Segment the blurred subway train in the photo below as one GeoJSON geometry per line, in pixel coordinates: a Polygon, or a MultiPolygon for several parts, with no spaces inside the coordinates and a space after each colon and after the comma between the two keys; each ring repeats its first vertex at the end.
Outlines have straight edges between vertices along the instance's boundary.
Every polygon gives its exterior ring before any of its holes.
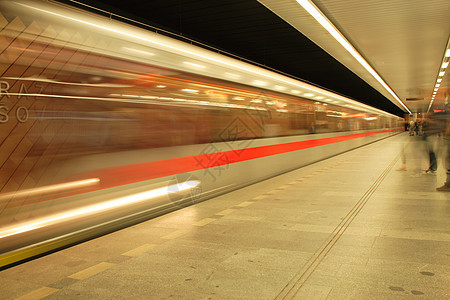
{"type": "Polygon", "coordinates": [[[395,134],[402,130],[403,119],[326,90],[231,57],[147,30],[52,1],[0,1],[0,267],[119,228],[242,187],[395,134]]]}

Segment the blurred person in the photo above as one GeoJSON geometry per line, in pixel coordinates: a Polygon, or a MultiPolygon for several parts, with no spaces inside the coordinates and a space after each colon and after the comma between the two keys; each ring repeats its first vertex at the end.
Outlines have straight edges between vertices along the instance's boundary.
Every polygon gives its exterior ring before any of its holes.
{"type": "Polygon", "coordinates": [[[450,192],[450,104],[447,104],[445,112],[446,112],[442,117],[444,123],[445,121],[445,126],[443,134],[443,137],[444,143],[446,147],[445,155],[446,167],[446,180],[443,186],[436,188],[437,191],[443,191],[450,192]]]}
{"type": "Polygon", "coordinates": [[[418,134],[419,136],[423,136],[423,121],[422,119],[418,119],[418,134]]]}
{"type": "Polygon", "coordinates": [[[429,159],[429,164],[428,168],[423,171],[427,174],[435,175],[438,167],[436,154],[437,146],[439,142],[439,137],[444,133],[445,129],[445,121],[442,117],[442,114],[433,113],[425,120],[423,130],[423,138],[425,142],[426,151],[427,151],[429,159]]]}
{"type": "Polygon", "coordinates": [[[415,122],[412,120],[410,120],[409,125],[409,134],[410,136],[414,136],[414,134],[415,122]]]}
{"type": "Polygon", "coordinates": [[[399,166],[399,168],[395,170],[398,171],[405,171],[407,170],[406,163],[406,155],[405,153],[406,143],[404,144],[403,145],[401,149],[401,156],[402,164],[400,168],[399,166]]]}

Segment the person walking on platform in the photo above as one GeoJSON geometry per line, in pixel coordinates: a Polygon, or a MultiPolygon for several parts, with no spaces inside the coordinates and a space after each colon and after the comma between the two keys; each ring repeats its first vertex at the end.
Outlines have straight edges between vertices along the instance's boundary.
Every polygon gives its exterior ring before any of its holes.
{"type": "Polygon", "coordinates": [[[450,192],[450,104],[447,104],[446,111],[445,115],[443,115],[443,120],[445,123],[445,127],[443,135],[443,139],[446,147],[445,155],[446,155],[445,159],[446,163],[446,181],[443,186],[436,188],[437,191],[443,191],[450,192]]]}
{"type": "Polygon", "coordinates": [[[419,119],[418,122],[418,134],[419,136],[423,136],[423,119],[419,119]]]}
{"type": "Polygon", "coordinates": [[[415,122],[412,120],[410,120],[409,125],[409,134],[410,136],[414,136],[414,132],[415,122]]]}
{"type": "Polygon", "coordinates": [[[425,143],[426,151],[429,157],[429,167],[423,171],[427,174],[435,175],[438,167],[437,163],[436,152],[436,146],[438,142],[438,135],[443,133],[444,125],[443,121],[440,117],[440,115],[432,114],[427,119],[425,122],[423,137],[425,143]]]}

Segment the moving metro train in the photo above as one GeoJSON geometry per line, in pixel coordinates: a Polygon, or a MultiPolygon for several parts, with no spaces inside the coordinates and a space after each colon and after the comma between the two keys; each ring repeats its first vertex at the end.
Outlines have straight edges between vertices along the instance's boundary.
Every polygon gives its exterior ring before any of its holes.
{"type": "Polygon", "coordinates": [[[328,91],[266,69],[147,30],[58,3],[26,0],[0,2],[0,267],[122,227],[277,175],[398,133],[402,130],[403,119],[328,91]]]}

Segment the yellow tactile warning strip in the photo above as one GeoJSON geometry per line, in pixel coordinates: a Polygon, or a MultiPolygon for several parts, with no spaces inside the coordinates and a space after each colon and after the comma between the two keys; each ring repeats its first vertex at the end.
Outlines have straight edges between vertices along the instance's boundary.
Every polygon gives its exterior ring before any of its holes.
{"type": "Polygon", "coordinates": [[[191,230],[183,229],[179,229],[181,230],[176,230],[176,231],[171,233],[167,235],[162,237],[162,239],[166,239],[168,240],[175,239],[183,235],[184,235],[190,231],[191,230]]]}
{"type": "Polygon", "coordinates": [[[272,190],[268,192],[265,193],[268,195],[272,195],[280,191],[277,189],[273,189],[275,190],[272,190]]]}
{"type": "Polygon", "coordinates": [[[15,299],[18,300],[36,300],[44,298],[60,290],[48,287],[42,287],[18,298],[15,299]]]}
{"type": "Polygon", "coordinates": [[[290,184],[286,184],[278,188],[280,190],[284,189],[290,186],[288,185],[290,184]]]}
{"type": "Polygon", "coordinates": [[[236,211],[236,209],[228,209],[224,210],[220,212],[216,213],[216,215],[223,216],[229,215],[230,214],[236,211]]]}
{"type": "Polygon", "coordinates": [[[235,205],[235,207],[246,207],[254,203],[254,202],[249,201],[245,201],[239,204],[235,205]]]}
{"type": "Polygon", "coordinates": [[[268,195],[264,194],[257,196],[252,199],[253,200],[261,200],[268,197],[268,195]]]}
{"type": "Polygon", "coordinates": [[[71,278],[81,280],[88,278],[97,274],[114,266],[116,265],[111,263],[106,262],[102,262],[98,264],[78,272],[67,277],[71,278]]]}
{"type": "Polygon", "coordinates": [[[200,220],[192,224],[194,226],[204,226],[208,224],[217,220],[216,218],[207,218],[200,220]]]}
{"type": "Polygon", "coordinates": [[[134,249],[121,254],[122,255],[124,256],[135,257],[140,255],[158,246],[157,244],[145,244],[141,246],[134,249]]]}

